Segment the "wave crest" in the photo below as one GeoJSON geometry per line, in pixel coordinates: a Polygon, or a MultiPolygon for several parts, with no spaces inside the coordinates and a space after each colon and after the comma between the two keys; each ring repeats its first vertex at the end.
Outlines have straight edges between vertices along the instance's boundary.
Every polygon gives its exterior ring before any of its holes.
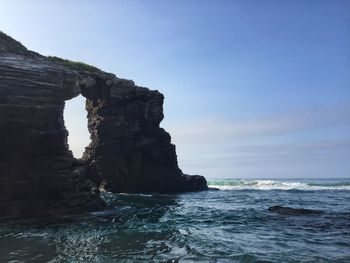
{"type": "Polygon", "coordinates": [[[223,179],[221,180],[208,180],[208,186],[213,188],[217,188],[221,190],[275,190],[350,190],[350,182],[322,183],[311,183],[295,181],[268,180],[255,180],[233,179],[223,179]]]}

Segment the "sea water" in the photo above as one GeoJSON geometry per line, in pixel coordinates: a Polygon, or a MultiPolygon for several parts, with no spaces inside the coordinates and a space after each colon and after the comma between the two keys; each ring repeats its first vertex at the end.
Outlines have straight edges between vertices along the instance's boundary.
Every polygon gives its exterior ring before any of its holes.
{"type": "Polygon", "coordinates": [[[209,186],[218,189],[204,192],[177,194],[132,195],[103,193],[103,197],[111,208],[89,214],[64,218],[54,222],[45,220],[9,222],[0,224],[0,262],[350,262],[350,179],[277,180],[209,179],[209,186]],[[268,211],[268,207],[275,205],[320,210],[323,214],[298,216],[276,214],[268,211]]]}

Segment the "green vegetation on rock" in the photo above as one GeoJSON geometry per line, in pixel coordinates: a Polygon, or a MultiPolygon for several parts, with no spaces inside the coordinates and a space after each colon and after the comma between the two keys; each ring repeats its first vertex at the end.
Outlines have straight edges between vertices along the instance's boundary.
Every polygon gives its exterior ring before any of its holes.
{"type": "MultiPolygon", "coordinates": [[[[0,31],[0,52],[6,52],[23,55],[34,57],[44,57],[39,54],[29,50],[23,45],[18,41],[14,39],[6,34],[4,32],[0,31]]],[[[59,64],[71,69],[79,71],[98,72],[102,71],[96,67],[87,64],[82,62],[77,62],[65,59],[60,58],[55,56],[49,56],[46,58],[57,64],[59,64]]]]}
{"type": "Polygon", "coordinates": [[[71,60],[64,59],[54,56],[48,56],[47,58],[53,62],[60,64],[66,67],[74,70],[83,71],[88,71],[92,72],[101,71],[98,68],[88,64],[81,62],[69,61],[71,60]]]}

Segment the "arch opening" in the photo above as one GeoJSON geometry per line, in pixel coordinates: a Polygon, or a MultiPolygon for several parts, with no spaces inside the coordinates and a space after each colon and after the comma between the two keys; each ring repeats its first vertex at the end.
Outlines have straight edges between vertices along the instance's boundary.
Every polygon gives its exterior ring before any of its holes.
{"type": "Polygon", "coordinates": [[[88,130],[88,124],[87,113],[85,108],[86,100],[82,95],[80,95],[70,100],[65,102],[64,113],[64,119],[66,128],[68,131],[68,142],[69,148],[72,152],[75,158],[82,158],[86,146],[87,147],[90,142],[90,134],[88,130]]]}

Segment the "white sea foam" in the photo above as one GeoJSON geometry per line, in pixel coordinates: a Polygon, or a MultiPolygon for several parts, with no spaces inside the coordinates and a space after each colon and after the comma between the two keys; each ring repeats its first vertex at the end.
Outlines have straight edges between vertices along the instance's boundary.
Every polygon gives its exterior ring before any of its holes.
{"type": "Polygon", "coordinates": [[[152,197],[152,194],[148,194],[136,193],[119,193],[119,195],[128,196],[135,196],[148,197],[152,197]]]}
{"type": "Polygon", "coordinates": [[[266,180],[257,180],[229,179],[224,180],[209,180],[208,185],[209,187],[216,188],[222,190],[250,190],[248,189],[255,190],[350,190],[350,183],[348,182],[335,183],[315,184],[303,182],[293,181],[266,180]]]}

